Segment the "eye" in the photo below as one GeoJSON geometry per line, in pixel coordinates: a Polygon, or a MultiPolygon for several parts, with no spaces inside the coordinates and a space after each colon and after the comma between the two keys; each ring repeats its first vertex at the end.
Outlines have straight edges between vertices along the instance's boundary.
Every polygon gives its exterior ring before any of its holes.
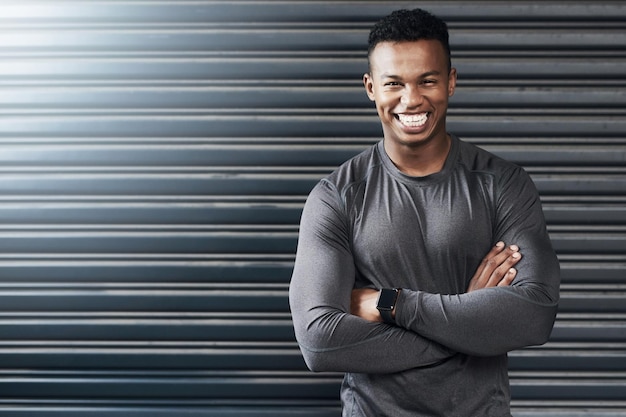
{"type": "Polygon", "coordinates": [[[437,84],[437,80],[435,79],[425,79],[421,81],[421,84],[427,86],[432,86],[437,84]]]}
{"type": "Polygon", "coordinates": [[[400,83],[396,81],[387,81],[389,82],[385,82],[384,85],[386,87],[393,87],[400,86],[400,83]]]}

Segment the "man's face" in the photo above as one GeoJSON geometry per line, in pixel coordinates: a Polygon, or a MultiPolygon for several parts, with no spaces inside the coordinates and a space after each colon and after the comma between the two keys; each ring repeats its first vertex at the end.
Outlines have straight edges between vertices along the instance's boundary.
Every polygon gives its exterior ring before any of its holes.
{"type": "Polygon", "coordinates": [[[393,43],[389,42],[379,43],[370,54],[370,73],[364,75],[364,84],[369,98],[376,103],[377,111],[382,123],[385,140],[393,142],[397,145],[413,146],[437,140],[445,140],[447,135],[445,122],[449,96],[453,95],[456,84],[456,69],[448,70],[448,61],[444,48],[438,40],[420,40],[418,41],[393,43]]]}

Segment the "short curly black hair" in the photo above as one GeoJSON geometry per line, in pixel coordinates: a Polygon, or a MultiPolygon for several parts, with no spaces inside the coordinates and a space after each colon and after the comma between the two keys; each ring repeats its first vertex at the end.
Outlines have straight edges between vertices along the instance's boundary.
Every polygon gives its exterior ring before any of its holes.
{"type": "Polygon", "coordinates": [[[448,62],[448,70],[451,70],[451,55],[449,43],[449,35],[447,25],[442,19],[422,9],[417,8],[412,10],[402,9],[393,12],[376,23],[370,32],[368,42],[368,60],[376,45],[382,42],[401,42],[423,40],[438,40],[442,45],[446,53],[448,62]]]}

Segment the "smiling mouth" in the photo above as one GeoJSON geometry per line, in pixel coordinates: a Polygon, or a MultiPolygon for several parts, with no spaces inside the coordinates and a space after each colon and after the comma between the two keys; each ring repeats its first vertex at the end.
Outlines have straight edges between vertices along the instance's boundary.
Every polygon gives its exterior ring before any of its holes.
{"type": "Polygon", "coordinates": [[[396,116],[399,121],[404,125],[408,127],[415,128],[423,126],[426,122],[428,118],[428,114],[426,111],[425,113],[415,114],[397,114],[396,116]]]}

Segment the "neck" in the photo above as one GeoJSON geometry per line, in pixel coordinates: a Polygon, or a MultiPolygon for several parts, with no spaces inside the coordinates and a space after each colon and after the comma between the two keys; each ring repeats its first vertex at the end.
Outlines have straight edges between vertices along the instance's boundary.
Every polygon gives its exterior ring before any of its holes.
{"type": "Polygon", "coordinates": [[[387,154],[396,167],[402,172],[410,176],[421,177],[440,172],[443,168],[451,147],[451,140],[450,136],[446,134],[443,140],[419,144],[408,145],[395,143],[387,140],[384,141],[384,147],[387,154]]]}

